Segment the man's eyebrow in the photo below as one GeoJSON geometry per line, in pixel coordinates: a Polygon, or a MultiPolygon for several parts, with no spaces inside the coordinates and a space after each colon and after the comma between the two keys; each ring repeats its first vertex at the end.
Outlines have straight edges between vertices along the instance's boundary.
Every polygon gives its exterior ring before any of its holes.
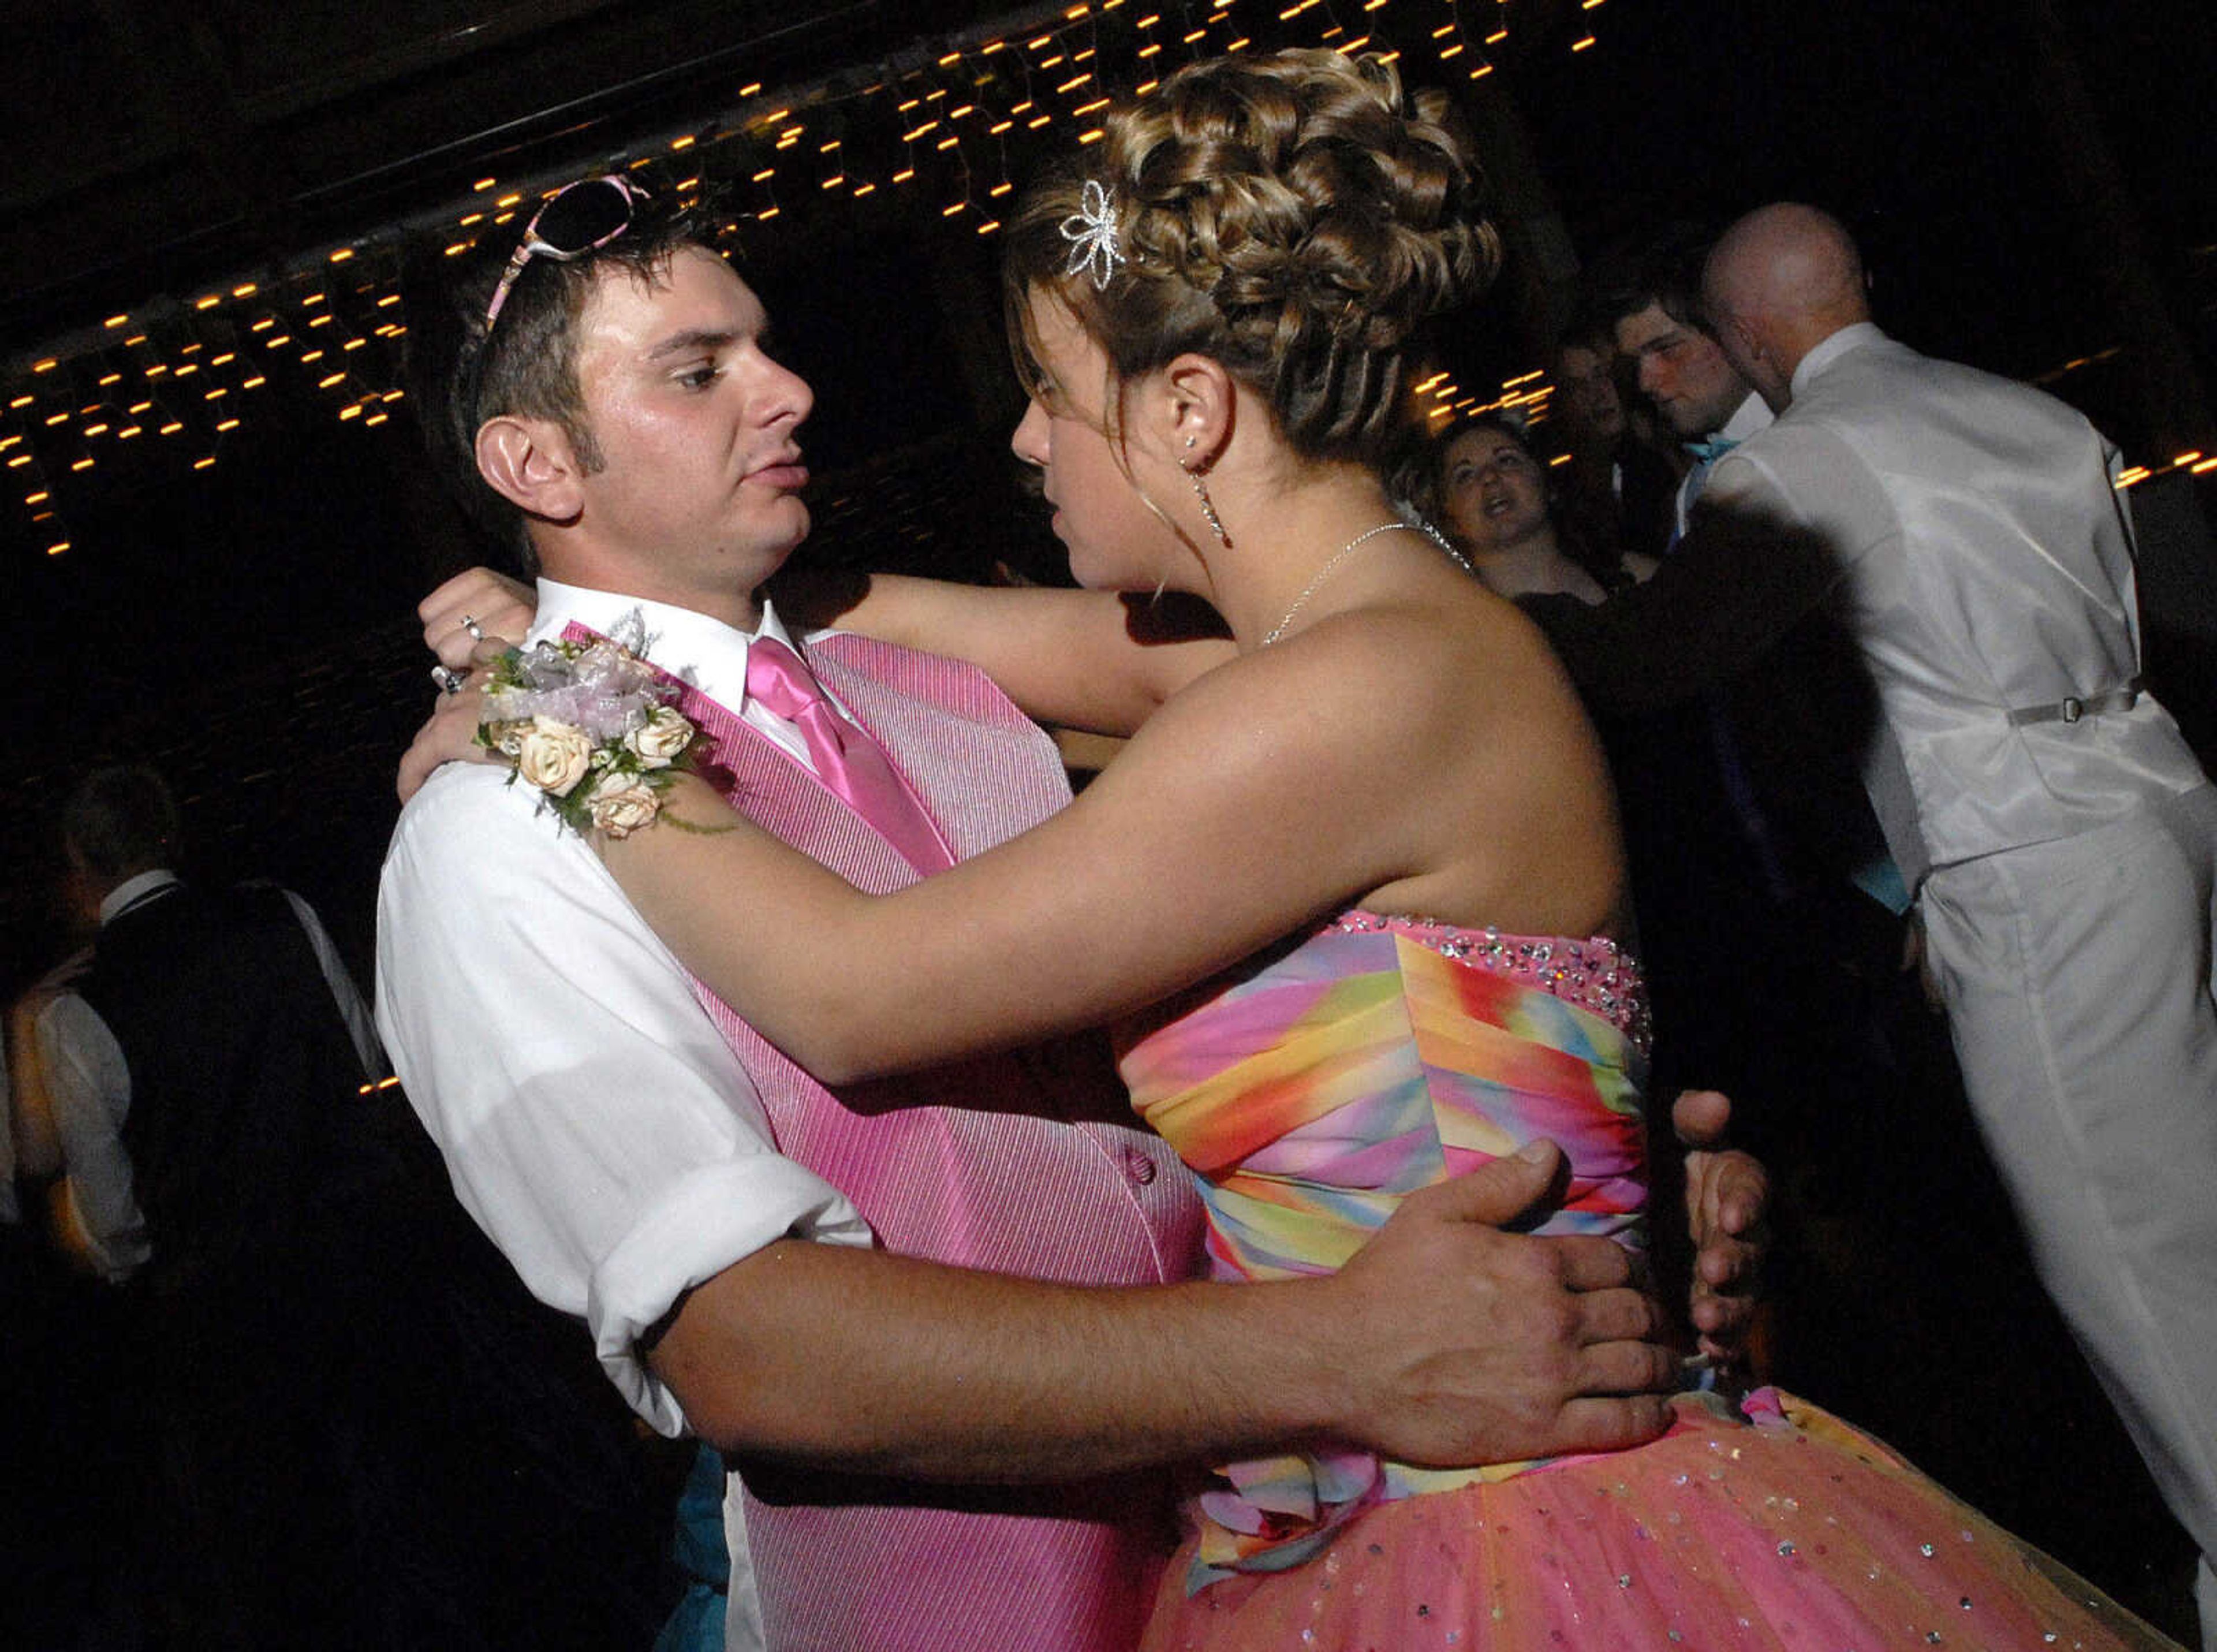
{"type": "Polygon", "coordinates": [[[729,329],[689,329],[670,336],[655,345],[647,352],[646,360],[658,361],[674,356],[704,350],[713,352],[736,342],[739,335],[729,329]]]}

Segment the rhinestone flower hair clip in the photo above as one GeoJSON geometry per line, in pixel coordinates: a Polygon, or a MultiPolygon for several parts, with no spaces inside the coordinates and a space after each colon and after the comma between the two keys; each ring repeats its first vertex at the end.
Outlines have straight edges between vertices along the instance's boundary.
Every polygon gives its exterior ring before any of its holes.
{"type": "Polygon", "coordinates": [[[1089,272],[1096,289],[1104,289],[1127,258],[1119,244],[1113,196],[1108,189],[1097,181],[1087,180],[1083,188],[1080,211],[1063,220],[1059,232],[1072,246],[1064,272],[1068,275],[1089,272]]]}

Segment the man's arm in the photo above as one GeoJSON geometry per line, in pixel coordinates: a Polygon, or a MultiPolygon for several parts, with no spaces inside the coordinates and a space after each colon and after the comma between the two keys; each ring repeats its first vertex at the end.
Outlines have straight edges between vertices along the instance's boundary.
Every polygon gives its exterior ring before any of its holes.
{"type": "Polygon", "coordinates": [[[1519,603],[1544,631],[1589,707],[1597,711],[1637,713],[1661,709],[1732,679],[1827,601],[1840,575],[1837,557],[1823,538],[1769,498],[1751,492],[1737,499],[1720,498],[1720,479],[1730,488],[1726,459],[1695,510],[1690,531],[1651,578],[1592,606],[1567,597],[1528,597],[1519,603]]]}
{"type": "Polygon", "coordinates": [[[639,1412],[666,1433],[683,1426],[679,1408],[639,1359],[638,1343],[688,1290],[760,1248],[789,1235],[867,1247],[870,1232],[838,1191],[776,1154],[760,1102],[670,954],[631,911],[587,847],[490,770],[455,765],[437,777],[402,816],[388,854],[379,897],[377,1018],[388,1053],[448,1166],[460,1199],[541,1301],[586,1321],[609,1377],[639,1412]]]}
{"type": "Polygon", "coordinates": [[[7,1050],[9,1084],[12,1093],[9,1123],[14,1174],[26,1180],[41,1180],[59,1173],[61,1157],[37,1048],[37,1020],[49,996],[35,988],[11,1004],[8,1012],[7,1050]]]}
{"type": "Polygon", "coordinates": [[[1405,1460],[1447,1465],[1618,1447],[1653,1437],[1664,1425],[1672,1358],[1653,1341],[1652,1308],[1632,1285],[1631,1259],[1610,1241],[1534,1240],[1495,1228],[1547,1194],[1560,1160],[1546,1147],[1411,1197],[1348,1266],[1330,1278],[1282,1283],[1117,1288],[1060,1286],[822,1246],[775,1244],[693,1291],[648,1356],[704,1437],[726,1451],[787,1457],[856,1470],[948,1481],[1056,1481],[1152,1463],[1212,1461],[1325,1440],[1351,1440],[1405,1460]]]}

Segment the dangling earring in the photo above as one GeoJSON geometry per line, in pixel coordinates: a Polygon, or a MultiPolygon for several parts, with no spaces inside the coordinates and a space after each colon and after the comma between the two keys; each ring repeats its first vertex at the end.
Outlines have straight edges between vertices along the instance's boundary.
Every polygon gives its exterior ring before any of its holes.
{"type": "Polygon", "coordinates": [[[1225,549],[1231,549],[1232,544],[1213,505],[1201,474],[1189,470],[1188,474],[1195,492],[1200,505],[1211,529],[1225,549]]]}
{"type": "MultiPolygon", "coordinates": [[[[1208,494],[1202,475],[1189,465],[1183,468],[1193,486],[1207,523],[1223,548],[1228,549],[1232,548],[1232,542],[1208,494]]],[[[1189,450],[1195,445],[1195,438],[1189,434],[1185,440],[1185,445],[1189,450]]]]}

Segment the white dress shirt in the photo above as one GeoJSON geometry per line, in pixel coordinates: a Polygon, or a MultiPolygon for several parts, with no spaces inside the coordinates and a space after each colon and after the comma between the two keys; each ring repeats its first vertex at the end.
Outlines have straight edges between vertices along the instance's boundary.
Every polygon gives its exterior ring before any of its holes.
{"type": "MultiPolygon", "coordinates": [[[[685,1426],[680,1407],[640,1359],[637,1344],[687,1290],[787,1235],[868,1246],[869,1229],[837,1188],[779,1154],[760,1101],[732,1054],[695,999],[688,974],[635,911],[589,844],[536,808],[536,793],[497,767],[453,763],[437,771],[402,813],[383,870],[379,914],[377,1023],[411,1100],[445,1156],[459,1196],[540,1299],[586,1321],[608,1375],[639,1414],[667,1434],[685,1426]]],[[[806,761],[797,730],[743,701],[748,635],[694,611],[541,580],[534,640],[558,636],[572,620],[604,633],[638,611],[648,633],[648,654],[806,761]]],[[[790,640],[766,609],[759,634],[790,640]]]]}
{"type": "MultiPolygon", "coordinates": [[[[1759,393],[1751,391],[1721,428],[1709,435],[1705,441],[1737,445],[1768,428],[1774,421],[1774,414],[1759,393]]],[[[1672,545],[1688,532],[1692,507],[1702,495],[1718,458],[1698,458],[1680,482],[1675,498],[1675,529],[1672,545]]]]}

